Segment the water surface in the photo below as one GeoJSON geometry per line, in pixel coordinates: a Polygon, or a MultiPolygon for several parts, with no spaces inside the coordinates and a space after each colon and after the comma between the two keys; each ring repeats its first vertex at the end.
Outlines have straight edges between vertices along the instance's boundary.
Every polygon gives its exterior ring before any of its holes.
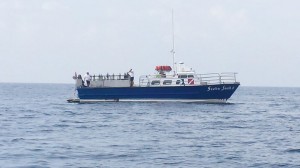
{"type": "Polygon", "coordinates": [[[300,167],[300,88],[240,87],[230,100],[230,104],[210,104],[167,102],[158,103],[124,102],[106,102],[95,104],[67,104],[66,99],[73,96],[73,85],[61,84],[0,84],[0,167],[300,167]]]}

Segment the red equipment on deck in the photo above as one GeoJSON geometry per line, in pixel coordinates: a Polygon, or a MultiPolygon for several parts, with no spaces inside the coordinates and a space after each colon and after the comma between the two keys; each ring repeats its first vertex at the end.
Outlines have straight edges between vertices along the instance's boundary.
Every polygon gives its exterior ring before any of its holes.
{"type": "Polygon", "coordinates": [[[163,71],[170,72],[172,70],[171,66],[156,66],[155,70],[158,71],[163,71]]]}

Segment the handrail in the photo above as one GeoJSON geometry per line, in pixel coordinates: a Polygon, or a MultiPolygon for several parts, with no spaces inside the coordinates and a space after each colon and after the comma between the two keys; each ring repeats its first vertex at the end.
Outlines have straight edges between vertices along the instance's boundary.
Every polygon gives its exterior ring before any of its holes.
{"type": "Polygon", "coordinates": [[[179,76],[171,75],[162,76],[160,75],[145,75],[140,77],[139,80],[139,85],[142,86],[151,86],[149,85],[157,86],[166,85],[166,83],[170,84],[168,80],[171,80],[172,85],[179,85],[178,80],[183,81],[180,83],[184,85],[188,84],[188,81],[193,80],[193,83],[190,85],[210,85],[219,84],[232,83],[236,83],[236,74],[238,73],[232,72],[226,72],[222,73],[214,73],[198,74],[194,74],[193,77],[179,78],[179,76]]]}
{"type": "Polygon", "coordinates": [[[93,81],[104,80],[129,80],[130,76],[125,73],[122,75],[120,74],[122,73],[116,74],[109,74],[107,73],[106,75],[98,74],[100,75],[95,75],[91,76],[93,81]]]}

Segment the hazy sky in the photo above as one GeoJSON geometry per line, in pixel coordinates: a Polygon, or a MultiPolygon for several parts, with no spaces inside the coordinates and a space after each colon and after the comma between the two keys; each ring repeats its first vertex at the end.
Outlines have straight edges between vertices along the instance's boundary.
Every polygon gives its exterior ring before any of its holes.
{"type": "Polygon", "coordinates": [[[93,74],[127,72],[130,67],[134,69],[136,76],[144,74],[152,74],[156,65],[172,64],[172,56],[170,52],[172,48],[172,9],[174,9],[176,61],[183,61],[199,73],[218,72],[238,72],[238,80],[245,86],[293,86],[300,87],[300,1],[296,0],[0,0],[0,82],[53,83],[73,83],[72,76],[75,72],[83,74],[87,71],[93,74]]]}

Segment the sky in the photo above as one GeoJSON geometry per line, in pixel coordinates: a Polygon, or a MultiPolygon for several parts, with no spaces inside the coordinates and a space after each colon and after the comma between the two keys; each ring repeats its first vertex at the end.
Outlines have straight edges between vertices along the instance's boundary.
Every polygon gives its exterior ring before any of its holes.
{"type": "Polygon", "coordinates": [[[172,47],[172,9],[174,14],[175,62],[181,61],[194,69],[198,73],[223,72],[238,72],[237,79],[244,86],[300,87],[300,0],[294,0],[139,0],[0,0],[0,83],[73,83],[72,77],[74,73],[83,74],[88,71],[92,74],[121,73],[127,72],[131,67],[135,72],[136,79],[141,75],[154,73],[155,65],[172,65],[172,55],[170,51],[172,47]]]}

